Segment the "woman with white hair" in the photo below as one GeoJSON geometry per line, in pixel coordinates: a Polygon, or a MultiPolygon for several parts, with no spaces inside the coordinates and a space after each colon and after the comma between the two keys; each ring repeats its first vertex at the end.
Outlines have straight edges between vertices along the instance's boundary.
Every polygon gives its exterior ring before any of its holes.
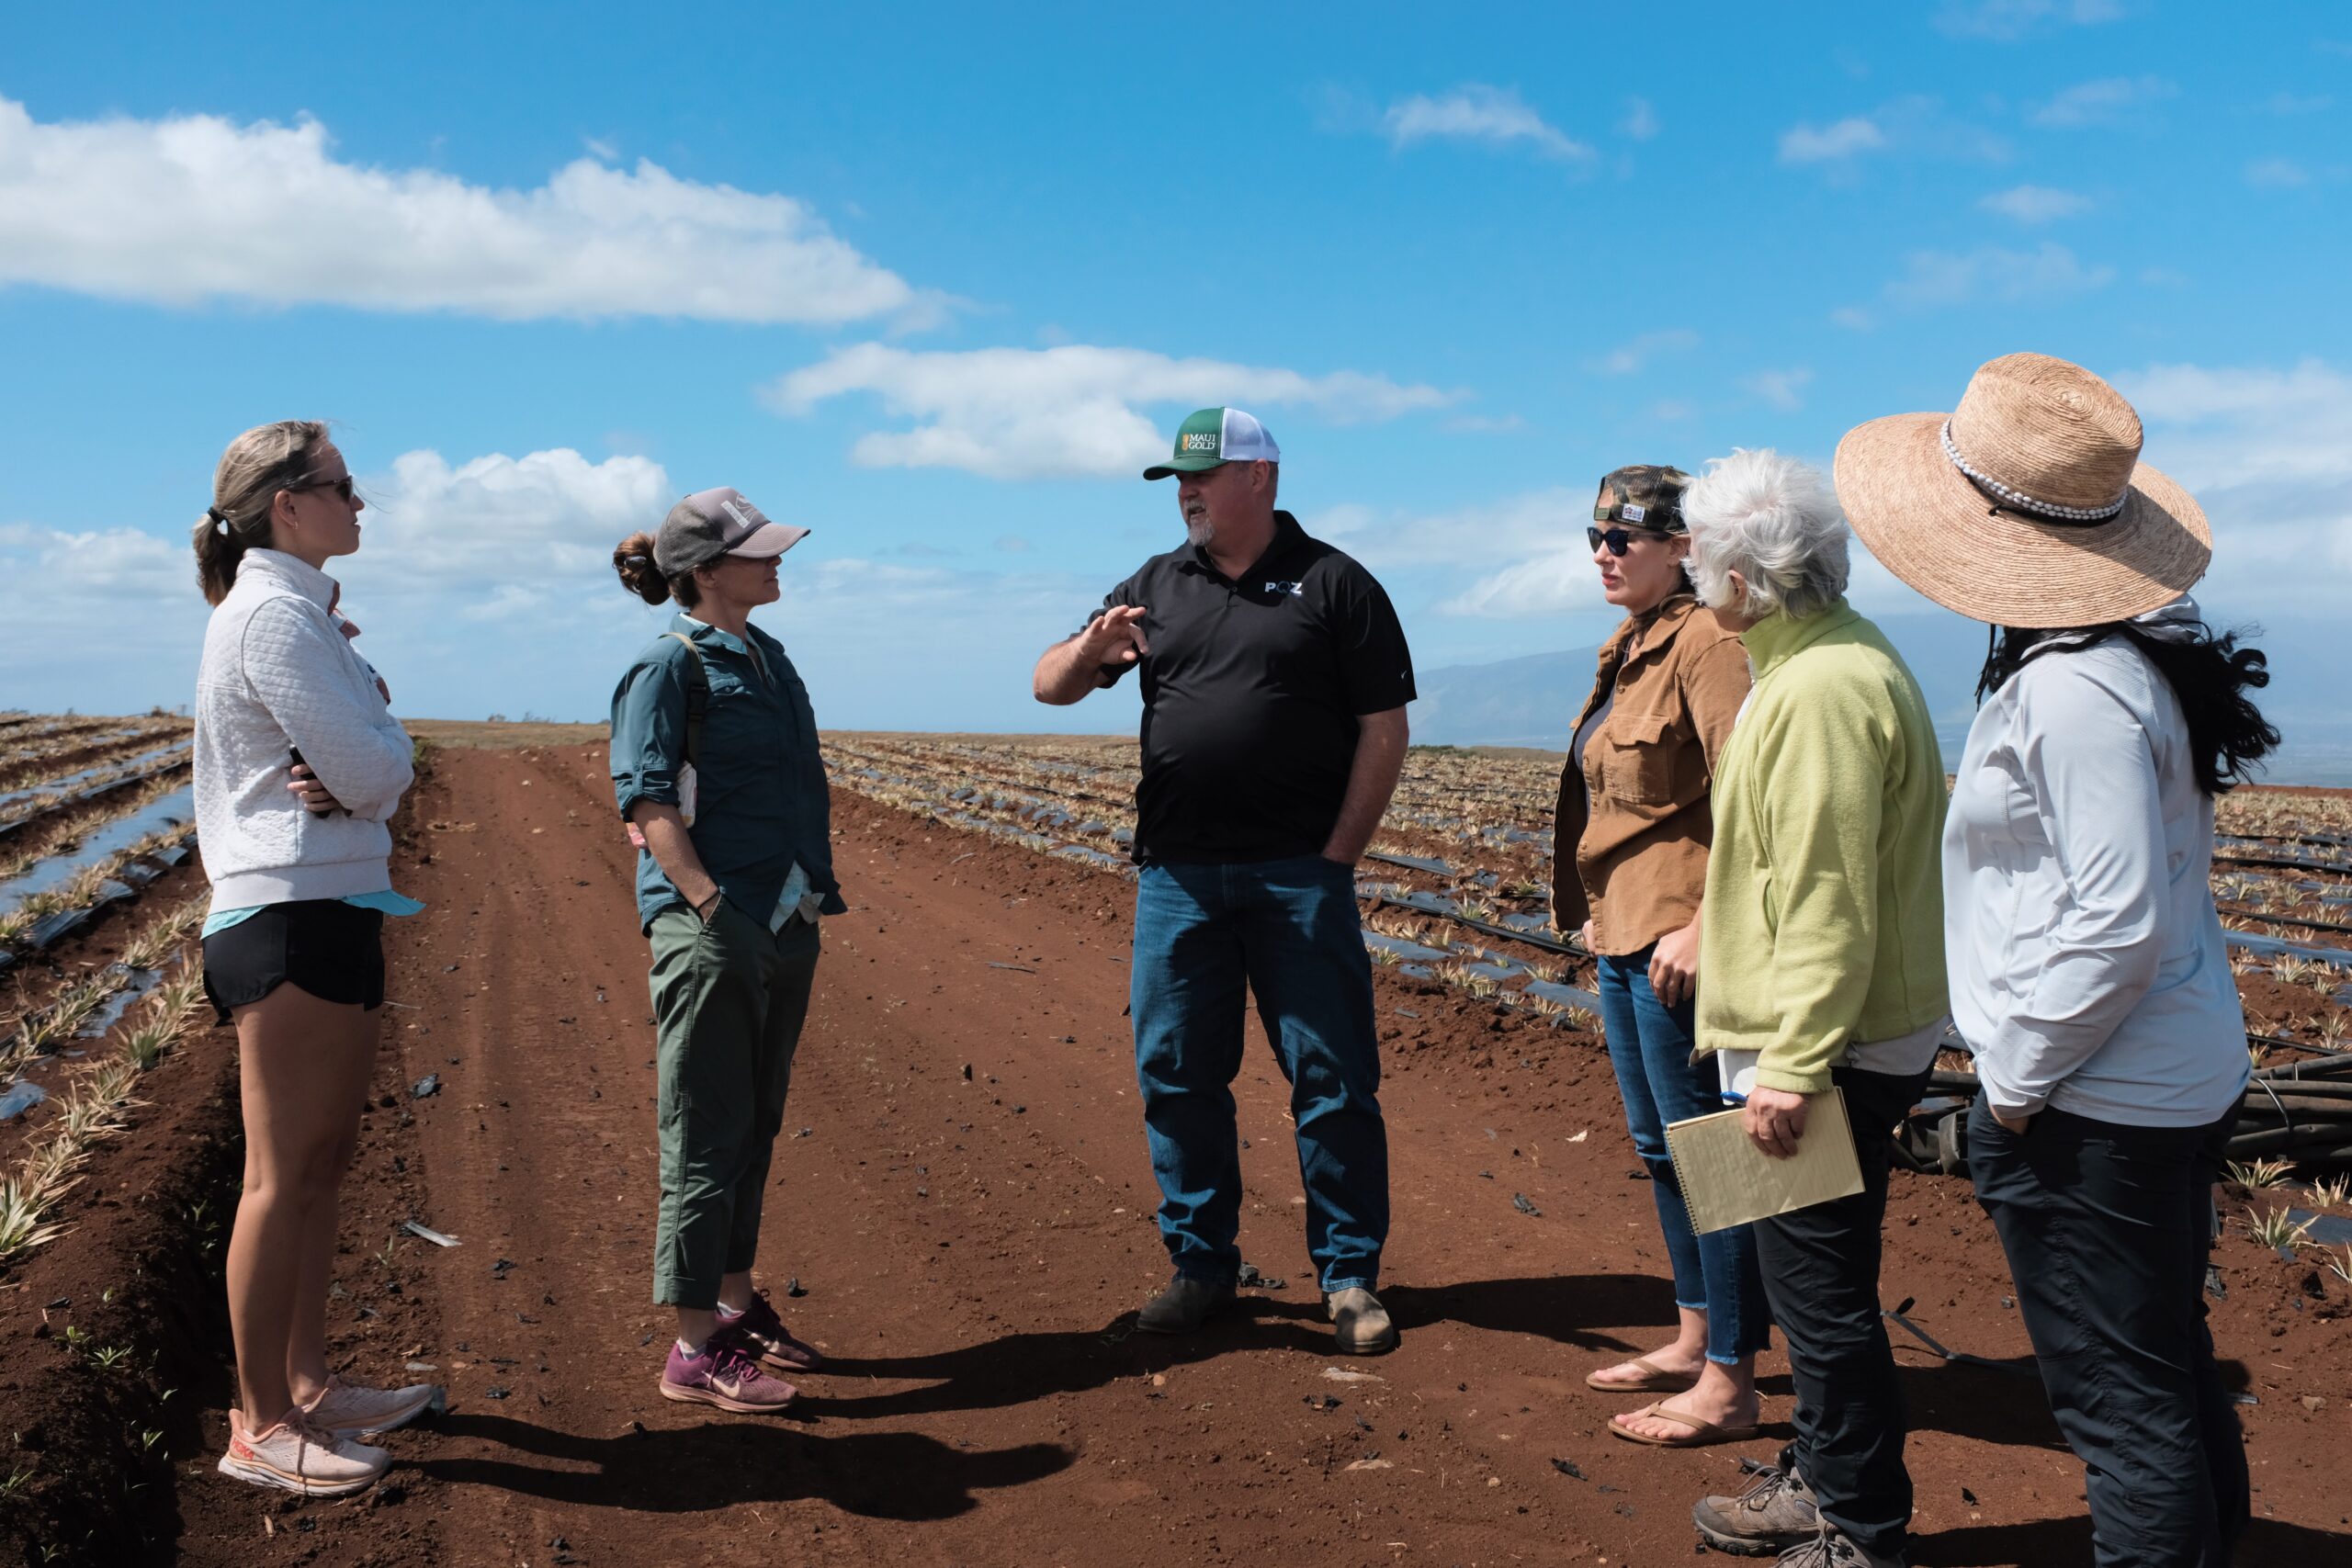
{"type": "Polygon", "coordinates": [[[1955,786],[1942,857],[1956,895],[1944,932],[1959,1021],[1982,1081],[1966,1141],[1975,1191],[2001,1236],[2054,1416],[2086,1469],[2095,1562],[2144,1568],[2220,1568],[2249,1518],[2249,1474],[2233,1400],[2218,1369],[2203,1299],[2215,1179],[2249,1076],[2243,1010],[2210,886],[2214,802],[2279,741],[2246,693],[2267,682],[2264,656],[2210,631],[2188,592],[2211,559],[2211,529],[2194,498],[2140,458],[2143,426],[2130,404],[2091,371],[2046,355],[2018,353],[1983,365],[1952,412],[1891,415],[1850,431],[1838,451],[1838,482],[1866,543],[1894,574],[1941,605],[1996,627],[1955,786]]]}
{"type": "Polygon", "coordinates": [[[1923,1089],[1947,1021],[1939,847],[1945,805],[1944,775],[1927,705],[1915,679],[1883,635],[1847,603],[1847,527],[1825,475],[1769,450],[1742,450],[1716,462],[1684,495],[1693,581],[1702,602],[1747,645],[1755,684],[1719,761],[1701,950],[1696,1051],[1753,1054],[1755,1079],[1743,1112],[1748,1135],[1770,1156],[1793,1155],[1812,1121],[1842,1109],[1863,1176],[1861,1192],[1758,1222],[1754,1230],[1766,1294],[1786,1341],[1796,1396],[1795,1440],[1742,1496],[1703,1499],[1693,1518],[1710,1543],[1741,1554],[1781,1549],[1782,1564],[1883,1568],[1903,1562],[1913,1493],[1903,1456],[1906,1424],[1877,1293],[1893,1128],[1923,1089]]]}

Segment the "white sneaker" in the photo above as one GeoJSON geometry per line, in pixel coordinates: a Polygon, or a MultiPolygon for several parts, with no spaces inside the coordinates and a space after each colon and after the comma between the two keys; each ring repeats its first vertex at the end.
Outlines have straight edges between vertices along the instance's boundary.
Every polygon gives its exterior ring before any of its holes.
{"type": "Polygon", "coordinates": [[[396,1430],[428,1411],[439,1409],[446,1397],[441,1385],[421,1384],[389,1390],[379,1390],[348,1383],[337,1376],[330,1376],[327,1385],[304,1410],[310,1424],[344,1437],[396,1430]]]}
{"type": "Polygon", "coordinates": [[[239,1413],[232,1410],[230,1447],[216,1467],[222,1473],[247,1482],[313,1496],[346,1495],[362,1491],[376,1483],[390,1465],[390,1455],[383,1450],[363,1445],[316,1427],[298,1406],[284,1419],[257,1435],[244,1433],[239,1413]]]}

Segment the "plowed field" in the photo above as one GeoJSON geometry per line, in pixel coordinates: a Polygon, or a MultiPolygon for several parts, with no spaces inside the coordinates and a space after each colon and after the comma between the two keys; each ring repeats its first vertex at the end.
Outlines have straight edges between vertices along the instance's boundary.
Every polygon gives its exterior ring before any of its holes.
{"type": "MultiPolygon", "coordinates": [[[[202,1564],[1070,1563],[1668,1563],[1691,1558],[1690,1502],[1739,1485],[1738,1458],[1770,1459],[1787,1428],[1746,1448],[1661,1452],[1611,1439],[1605,1419],[1632,1402],[1585,1390],[1585,1371],[1661,1341],[1672,1310],[1655,1218],[1595,1040],[1387,967],[1377,972],[1396,1212],[1384,1292],[1405,1334],[1396,1354],[1362,1362],[1333,1357],[1305,1254],[1283,1083],[1261,1045],[1240,1080],[1245,1253],[1272,1283],[1194,1342],[1131,1336],[1132,1308],[1165,1277],[1124,1015],[1132,885],[1114,871],[1038,854],[837,791],[835,854],[852,912],[831,921],[770,1198],[762,1273],[791,1324],[831,1356],[787,1418],[762,1422],[662,1402],[655,1389],[671,1317],[647,1299],[655,1185],[652,1042],[627,848],[613,819],[602,748],[440,750],[403,816],[394,880],[431,909],[387,927],[392,977],[378,1100],[348,1192],[335,1305],[339,1356],[365,1381],[444,1380],[449,1414],[387,1439],[399,1462],[385,1488],[347,1504],[284,1501],[215,1476],[225,1377],[176,1395],[191,1411],[165,1442],[178,1561],[202,1564]],[[412,1218],[460,1241],[445,1250],[398,1229],[412,1218]]],[[[2301,1567],[2352,1562],[2352,1360],[2345,1280],[2255,1245],[2235,1226],[2221,1247],[2216,1335],[2243,1389],[2259,1520],[2241,1562],[2301,1567]]],[[[1951,1363],[1904,1341],[1920,1564],[2052,1564],[2088,1561],[2079,1470],[2019,1370],[1951,1363]]],[[[2006,1360],[2028,1350],[1996,1244],[1961,1179],[1896,1175],[1883,1295],[1951,1348],[2006,1360]]],[[[160,1138],[215,1138],[234,1071],[224,1032],[202,1035],[175,1067],[188,1108],[152,1123],[160,1138]]],[[[95,1289],[109,1219],[91,1211],[75,1235],[29,1264],[5,1325],[16,1334],[68,1266],[95,1289]]],[[[1765,1359],[1767,1421],[1786,1422],[1785,1364],[1765,1359]]],[[[187,1310],[185,1329],[226,1350],[217,1311],[187,1310]]]]}

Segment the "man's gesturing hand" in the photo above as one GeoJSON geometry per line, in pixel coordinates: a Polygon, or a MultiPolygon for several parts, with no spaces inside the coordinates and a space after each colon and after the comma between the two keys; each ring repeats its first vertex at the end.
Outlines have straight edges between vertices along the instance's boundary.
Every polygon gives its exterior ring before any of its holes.
{"type": "Polygon", "coordinates": [[[1114,606],[1103,612],[1080,634],[1080,643],[1085,658],[1097,664],[1132,664],[1149,651],[1142,625],[1147,610],[1142,606],[1114,606]]]}
{"type": "Polygon", "coordinates": [[[1762,1152],[1774,1158],[1788,1158],[1796,1153],[1806,1122],[1809,1097],[1787,1091],[1759,1087],[1748,1093],[1743,1115],[1743,1129],[1762,1152]]]}

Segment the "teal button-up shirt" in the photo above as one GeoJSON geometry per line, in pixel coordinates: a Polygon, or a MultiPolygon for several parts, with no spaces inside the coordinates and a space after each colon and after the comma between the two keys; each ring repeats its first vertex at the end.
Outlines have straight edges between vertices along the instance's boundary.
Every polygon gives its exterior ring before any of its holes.
{"type": "MultiPolygon", "coordinates": [[[[687,831],[705,867],[730,903],[763,923],[775,909],[797,866],[826,915],[845,910],[833,873],[830,840],[830,800],[813,712],[806,689],[780,642],[753,626],[742,639],[680,614],[670,629],[690,636],[700,651],[709,690],[695,771],[695,819],[687,831]]],[[[619,813],[625,820],[640,800],[678,807],[684,757],[690,649],[666,635],[644,649],[621,679],[613,698],[610,764],[619,813]]],[[[650,852],[640,852],[636,884],[641,928],[664,908],[686,904],[650,852]]]]}

